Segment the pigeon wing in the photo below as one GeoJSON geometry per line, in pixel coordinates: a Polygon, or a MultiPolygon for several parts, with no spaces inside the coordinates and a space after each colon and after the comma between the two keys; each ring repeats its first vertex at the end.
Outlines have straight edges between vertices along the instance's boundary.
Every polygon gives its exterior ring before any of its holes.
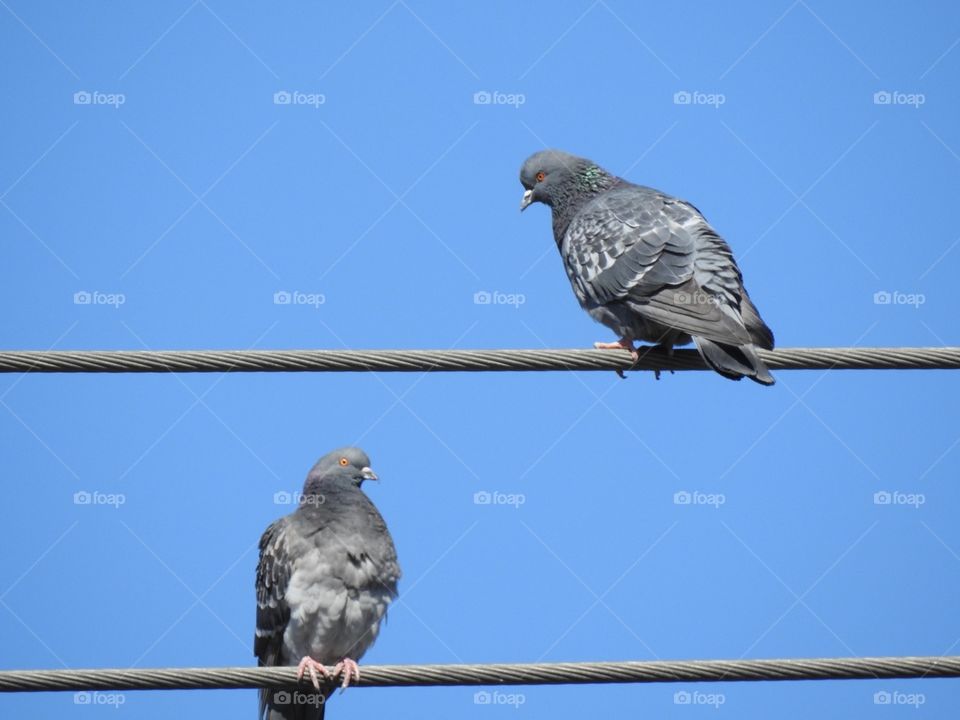
{"type": "Polygon", "coordinates": [[[594,199],[579,212],[569,226],[561,248],[569,277],[581,302],[603,305],[622,302],[640,315],[672,328],[725,343],[743,344],[751,341],[739,315],[740,275],[726,245],[692,206],[651,189],[629,185],[615,188],[594,199]]]}
{"type": "MultiPolygon", "coordinates": [[[[280,666],[284,635],[290,616],[290,609],[285,597],[292,570],[285,535],[289,525],[288,517],[284,517],[271,524],[261,537],[259,545],[260,555],[256,576],[256,595],[257,607],[254,652],[260,666],[280,666]]],[[[259,718],[273,717],[277,714],[270,710],[270,696],[275,689],[263,688],[259,692],[259,718]]]]}
{"type": "Polygon", "coordinates": [[[254,652],[261,666],[273,666],[279,664],[283,637],[291,613],[285,596],[292,569],[284,535],[288,525],[288,519],[284,517],[270,525],[262,536],[259,544],[260,557],[257,569],[256,582],[257,611],[254,652]]]}

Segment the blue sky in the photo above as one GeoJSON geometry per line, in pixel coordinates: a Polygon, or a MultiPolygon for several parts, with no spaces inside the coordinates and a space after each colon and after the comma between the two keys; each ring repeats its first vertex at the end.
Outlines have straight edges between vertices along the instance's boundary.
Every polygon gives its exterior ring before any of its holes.
{"type": "MultiPolygon", "coordinates": [[[[544,145],[562,148],[695,203],[733,247],[753,297],[781,346],[957,345],[955,275],[960,255],[954,212],[960,181],[960,8],[951,3],[657,3],[599,2],[446,4],[404,0],[323,7],[298,2],[267,6],[209,0],[125,4],[4,1],[0,10],[3,85],[0,178],[2,345],[10,349],[586,347],[613,336],[579,310],[556,254],[545,207],[520,212],[519,164],[544,145]],[[483,291],[514,296],[514,303],[475,304],[483,291]],[[276,293],[297,293],[298,302],[275,304],[276,293]]],[[[11,375],[0,378],[5,493],[0,518],[0,639],[3,668],[251,665],[256,543],[267,523],[290,510],[274,494],[297,490],[315,458],[346,442],[366,448],[383,482],[368,488],[393,532],[404,573],[400,597],[367,664],[960,654],[957,375],[946,372],[833,372],[779,372],[773,389],[699,373],[618,378],[612,373],[448,374],[11,375]],[[518,496],[513,504],[474,502],[481,492],[518,496]]],[[[470,688],[353,690],[333,699],[331,717],[669,717],[955,716],[960,702],[956,681],[900,681],[521,688],[481,705],[470,688]]],[[[254,716],[255,691],[129,693],[80,706],[71,693],[3,696],[0,714],[36,717],[254,716]]]]}

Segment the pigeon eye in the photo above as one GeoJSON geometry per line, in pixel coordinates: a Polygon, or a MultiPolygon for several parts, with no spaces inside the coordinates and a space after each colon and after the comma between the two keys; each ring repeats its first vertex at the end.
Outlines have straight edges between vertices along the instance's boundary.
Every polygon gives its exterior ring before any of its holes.
{"type": "Polygon", "coordinates": [[[349,462],[346,457],[341,457],[339,461],[339,465],[346,467],[349,463],[349,462]]]}
{"type": "Polygon", "coordinates": [[[545,173],[541,171],[537,173],[535,177],[536,177],[537,182],[542,182],[545,178],[546,177],[545,173]]]}

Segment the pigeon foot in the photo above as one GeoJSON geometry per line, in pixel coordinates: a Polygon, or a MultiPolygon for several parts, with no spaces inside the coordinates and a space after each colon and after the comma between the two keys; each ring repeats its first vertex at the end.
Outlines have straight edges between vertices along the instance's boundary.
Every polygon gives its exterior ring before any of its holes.
{"type": "MultiPolygon", "coordinates": [[[[321,685],[319,679],[319,675],[323,676],[325,680],[329,680],[333,677],[323,664],[315,660],[308,656],[304,656],[301,660],[298,665],[297,679],[301,681],[306,671],[308,672],[312,683],[317,690],[321,690],[321,685]]],[[[337,674],[335,667],[335,674],[337,674]]]]}
{"type": "Polygon", "coordinates": [[[594,349],[628,350],[631,355],[632,361],[635,365],[639,359],[639,354],[632,341],[625,338],[622,338],[615,342],[594,342],[594,349]]]}
{"type": "Polygon", "coordinates": [[[342,675],[341,689],[344,690],[349,686],[352,679],[359,682],[360,678],[360,672],[358,664],[353,660],[349,658],[345,658],[334,666],[333,673],[334,677],[342,675]]]}

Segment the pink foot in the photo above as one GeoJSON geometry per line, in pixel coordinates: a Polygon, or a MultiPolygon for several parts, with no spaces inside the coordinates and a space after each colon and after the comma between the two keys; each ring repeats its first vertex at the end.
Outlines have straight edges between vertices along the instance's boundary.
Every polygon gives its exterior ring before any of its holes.
{"type": "Polygon", "coordinates": [[[298,664],[297,680],[302,680],[305,672],[309,672],[312,683],[317,690],[321,689],[318,673],[323,676],[325,680],[329,680],[333,677],[323,664],[316,661],[308,656],[304,656],[298,664]]]}
{"type": "Polygon", "coordinates": [[[351,679],[355,679],[358,683],[360,679],[360,671],[357,663],[353,660],[349,658],[345,658],[334,666],[333,673],[334,677],[342,675],[341,689],[345,690],[350,685],[351,679]]]}
{"type": "Polygon", "coordinates": [[[636,363],[639,359],[639,354],[634,346],[633,341],[622,338],[615,342],[595,342],[593,346],[597,349],[606,349],[619,350],[624,349],[629,351],[633,362],[636,363]]]}

